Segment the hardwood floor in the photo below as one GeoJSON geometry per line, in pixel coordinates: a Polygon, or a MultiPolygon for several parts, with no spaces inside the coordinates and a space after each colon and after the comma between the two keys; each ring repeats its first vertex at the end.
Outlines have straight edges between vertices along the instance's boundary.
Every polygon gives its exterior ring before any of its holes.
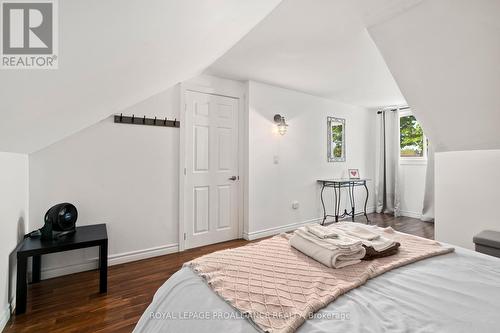
{"type": "MultiPolygon", "coordinates": [[[[392,215],[384,214],[370,214],[370,219],[372,223],[377,225],[381,227],[389,227],[389,226],[398,231],[430,239],[434,239],[434,223],[424,222],[418,219],[407,217],[400,217],[396,218],[392,215]]],[[[358,216],[357,220],[361,219],[358,216]]]]}
{"type": "MultiPolygon", "coordinates": [[[[98,293],[98,284],[99,278],[98,271],[89,271],[46,280],[36,284],[29,285],[28,296],[27,313],[17,316],[13,315],[5,329],[4,333],[17,332],[131,332],[142,314],[151,301],[156,290],[174,273],[179,270],[183,263],[204,254],[228,248],[238,247],[250,243],[244,240],[231,241],[188,250],[183,252],[109,267],[108,276],[108,292],[105,296],[98,293]]],[[[404,217],[395,218],[391,215],[377,214],[370,214],[370,218],[373,224],[385,227],[390,226],[399,231],[433,239],[434,235],[434,225],[416,219],[404,217]]],[[[357,220],[364,222],[364,218],[358,217],[357,220]]]]}

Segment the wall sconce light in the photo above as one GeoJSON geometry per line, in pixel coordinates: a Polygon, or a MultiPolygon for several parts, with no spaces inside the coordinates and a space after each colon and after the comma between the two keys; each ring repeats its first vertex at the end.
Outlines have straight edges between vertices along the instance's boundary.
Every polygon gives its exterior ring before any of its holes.
{"type": "Polygon", "coordinates": [[[281,136],[285,135],[287,131],[288,124],[286,124],[285,118],[282,116],[278,114],[277,113],[274,117],[274,121],[277,125],[278,131],[281,136]]]}

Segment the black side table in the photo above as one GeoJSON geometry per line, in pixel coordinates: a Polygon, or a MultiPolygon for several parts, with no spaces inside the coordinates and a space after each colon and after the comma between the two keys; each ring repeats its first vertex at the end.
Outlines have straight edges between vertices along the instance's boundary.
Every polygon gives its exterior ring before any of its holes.
{"type": "Polygon", "coordinates": [[[343,218],[349,215],[354,223],[355,216],[360,215],[364,215],[368,224],[370,222],[367,213],[367,206],[369,195],[368,188],[366,184],[370,179],[321,179],[316,181],[322,185],[321,194],[321,201],[324,215],[322,223],[323,226],[328,216],[329,217],[334,217],[336,222],[338,222],[339,218],[343,218]],[[355,198],[354,194],[356,186],[360,186],[364,187],[366,193],[363,212],[357,213],[355,211],[355,198]],[[323,194],[325,188],[334,188],[334,215],[327,214],[324,201],[323,194]],[[349,213],[345,208],[342,214],[339,213],[341,202],[341,188],[348,188],[349,200],[351,206],[351,210],[349,213]]]}
{"type": "Polygon", "coordinates": [[[16,315],[21,314],[26,312],[27,293],[27,263],[28,257],[33,256],[32,267],[33,272],[32,279],[33,283],[39,282],[41,277],[41,255],[45,254],[65,251],[96,246],[99,246],[100,293],[107,293],[107,270],[108,248],[108,240],[106,226],[105,224],[91,225],[77,227],[75,233],[61,238],[61,239],[49,241],[43,241],[39,238],[28,238],[24,239],[17,249],[17,275],[16,298],[16,315]]]}

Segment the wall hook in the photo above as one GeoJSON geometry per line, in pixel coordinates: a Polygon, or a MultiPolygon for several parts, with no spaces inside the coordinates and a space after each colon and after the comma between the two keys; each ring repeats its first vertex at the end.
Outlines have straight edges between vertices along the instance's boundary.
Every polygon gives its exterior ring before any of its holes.
{"type": "Polygon", "coordinates": [[[177,121],[177,117],[170,121],[167,116],[163,119],[158,119],[157,116],[149,118],[145,115],[142,117],[137,117],[137,122],[134,114],[131,116],[123,115],[123,113],[118,114],[114,115],[114,123],[130,124],[141,125],[153,126],[176,127],[180,127],[180,123],[177,121]]]}

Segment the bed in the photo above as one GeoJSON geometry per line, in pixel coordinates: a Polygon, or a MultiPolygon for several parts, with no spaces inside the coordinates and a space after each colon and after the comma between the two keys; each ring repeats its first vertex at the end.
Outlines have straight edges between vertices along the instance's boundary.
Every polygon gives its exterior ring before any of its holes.
{"type": "MultiPolygon", "coordinates": [[[[422,260],[387,272],[346,293],[308,319],[296,330],[300,333],[323,332],[498,332],[500,328],[500,259],[477,253],[461,248],[455,248],[454,252],[422,260]]],[[[262,332],[250,320],[243,318],[239,312],[228,304],[209,287],[204,280],[189,267],[183,267],[170,278],[156,293],[151,304],[140,319],[134,331],[138,333],[155,332],[207,332],[262,332]]]]}

